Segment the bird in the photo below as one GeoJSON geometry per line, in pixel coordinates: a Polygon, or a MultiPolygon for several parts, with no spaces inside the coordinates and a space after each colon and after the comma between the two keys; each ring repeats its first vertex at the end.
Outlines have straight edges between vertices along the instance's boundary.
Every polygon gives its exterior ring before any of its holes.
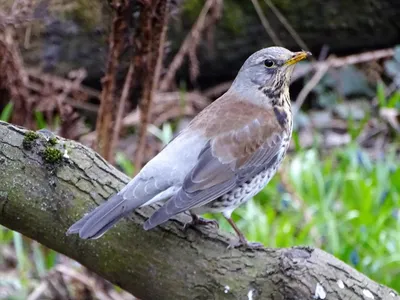
{"type": "Polygon", "coordinates": [[[79,234],[80,239],[96,239],[100,237],[122,218],[128,216],[135,209],[155,203],[163,204],[143,223],[144,230],[149,230],[166,222],[177,214],[188,211],[193,219],[188,226],[207,225],[218,225],[218,221],[205,219],[199,216],[205,213],[221,213],[236,232],[238,240],[229,246],[236,247],[257,247],[257,243],[249,242],[231,218],[232,212],[238,207],[249,200],[263,189],[274,175],[286,154],[291,138],[293,125],[289,89],[292,73],[296,64],[312,54],[306,51],[293,52],[283,47],[271,46],[259,50],[248,57],[238,72],[229,89],[221,96],[205,108],[152,159],[139,172],[126,186],[71,226],[66,235],[79,234]]]}

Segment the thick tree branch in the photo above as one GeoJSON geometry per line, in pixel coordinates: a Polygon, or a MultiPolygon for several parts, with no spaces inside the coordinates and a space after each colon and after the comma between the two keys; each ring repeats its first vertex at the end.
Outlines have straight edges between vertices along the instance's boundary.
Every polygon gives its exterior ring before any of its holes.
{"type": "Polygon", "coordinates": [[[287,249],[227,250],[228,236],[218,232],[188,230],[185,234],[181,229],[182,224],[189,218],[184,215],[154,230],[146,232],[141,227],[143,220],[150,215],[154,208],[139,209],[128,221],[123,221],[98,240],[83,241],[76,236],[65,236],[66,229],[86,212],[115,192],[127,182],[128,178],[115,169],[93,151],[73,141],[58,139],[58,144],[54,146],[39,133],[38,138],[31,134],[24,140],[25,130],[0,121],[0,223],[76,260],[104,277],[142,299],[314,299],[391,299],[400,299],[398,295],[385,286],[379,285],[332,256],[320,250],[306,247],[296,247],[287,249]],[[63,157],[57,155],[57,149],[64,153],[63,157]]]}

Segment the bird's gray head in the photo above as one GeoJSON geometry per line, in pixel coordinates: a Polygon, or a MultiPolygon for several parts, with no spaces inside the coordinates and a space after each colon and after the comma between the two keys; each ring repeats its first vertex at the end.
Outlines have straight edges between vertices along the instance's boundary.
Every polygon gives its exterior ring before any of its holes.
{"type": "Polygon", "coordinates": [[[269,47],[258,51],[251,55],[245,62],[241,68],[232,86],[238,90],[242,90],[256,88],[267,94],[270,98],[275,97],[288,88],[293,70],[296,63],[308,57],[311,53],[303,51],[297,52],[292,52],[285,48],[279,47],[269,47]]]}

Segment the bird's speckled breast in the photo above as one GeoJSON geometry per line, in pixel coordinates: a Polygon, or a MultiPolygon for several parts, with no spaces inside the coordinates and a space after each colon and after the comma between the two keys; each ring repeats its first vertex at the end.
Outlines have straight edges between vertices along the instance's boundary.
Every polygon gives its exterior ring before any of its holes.
{"type": "Polygon", "coordinates": [[[268,183],[275,174],[285,156],[290,140],[291,134],[282,140],[281,150],[275,163],[254,176],[250,179],[236,187],[232,190],[221,197],[201,207],[197,207],[191,210],[194,214],[213,213],[218,213],[223,212],[225,216],[230,217],[231,214],[237,207],[246,202],[261,191],[268,183]]]}

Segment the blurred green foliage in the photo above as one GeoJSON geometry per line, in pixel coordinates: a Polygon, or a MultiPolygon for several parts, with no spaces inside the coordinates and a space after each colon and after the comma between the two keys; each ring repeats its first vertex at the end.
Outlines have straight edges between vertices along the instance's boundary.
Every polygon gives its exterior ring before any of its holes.
{"type": "MultiPolygon", "coordinates": [[[[245,232],[249,240],[261,242],[270,247],[289,247],[295,245],[303,245],[318,246],[354,267],[376,281],[400,291],[400,234],[400,212],[400,187],[397,183],[400,179],[399,163],[394,150],[373,162],[366,153],[355,145],[350,145],[344,149],[338,149],[327,155],[322,156],[314,149],[302,151],[287,159],[284,169],[287,173],[295,195],[289,194],[281,184],[279,176],[275,177],[270,184],[247,205],[238,209],[235,213],[234,218],[245,232]],[[306,217],[307,213],[312,216],[309,221],[306,217]],[[294,201],[297,196],[301,203],[294,201]]],[[[227,230],[231,230],[223,220],[222,227],[227,230]]]]}
{"type": "Polygon", "coordinates": [[[43,246],[32,240],[25,238],[19,233],[0,226],[0,290],[14,291],[13,294],[4,298],[0,297],[2,299],[27,299],[30,292],[48,272],[56,265],[57,261],[58,253],[43,246]],[[6,248],[12,248],[15,254],[16,262],[16,266],[13,266],[13,261],[4,256],[3,254],[6,248]],[[11,270],[15,268],[17,273],[7,272],[7,269],[11,270]]]}

